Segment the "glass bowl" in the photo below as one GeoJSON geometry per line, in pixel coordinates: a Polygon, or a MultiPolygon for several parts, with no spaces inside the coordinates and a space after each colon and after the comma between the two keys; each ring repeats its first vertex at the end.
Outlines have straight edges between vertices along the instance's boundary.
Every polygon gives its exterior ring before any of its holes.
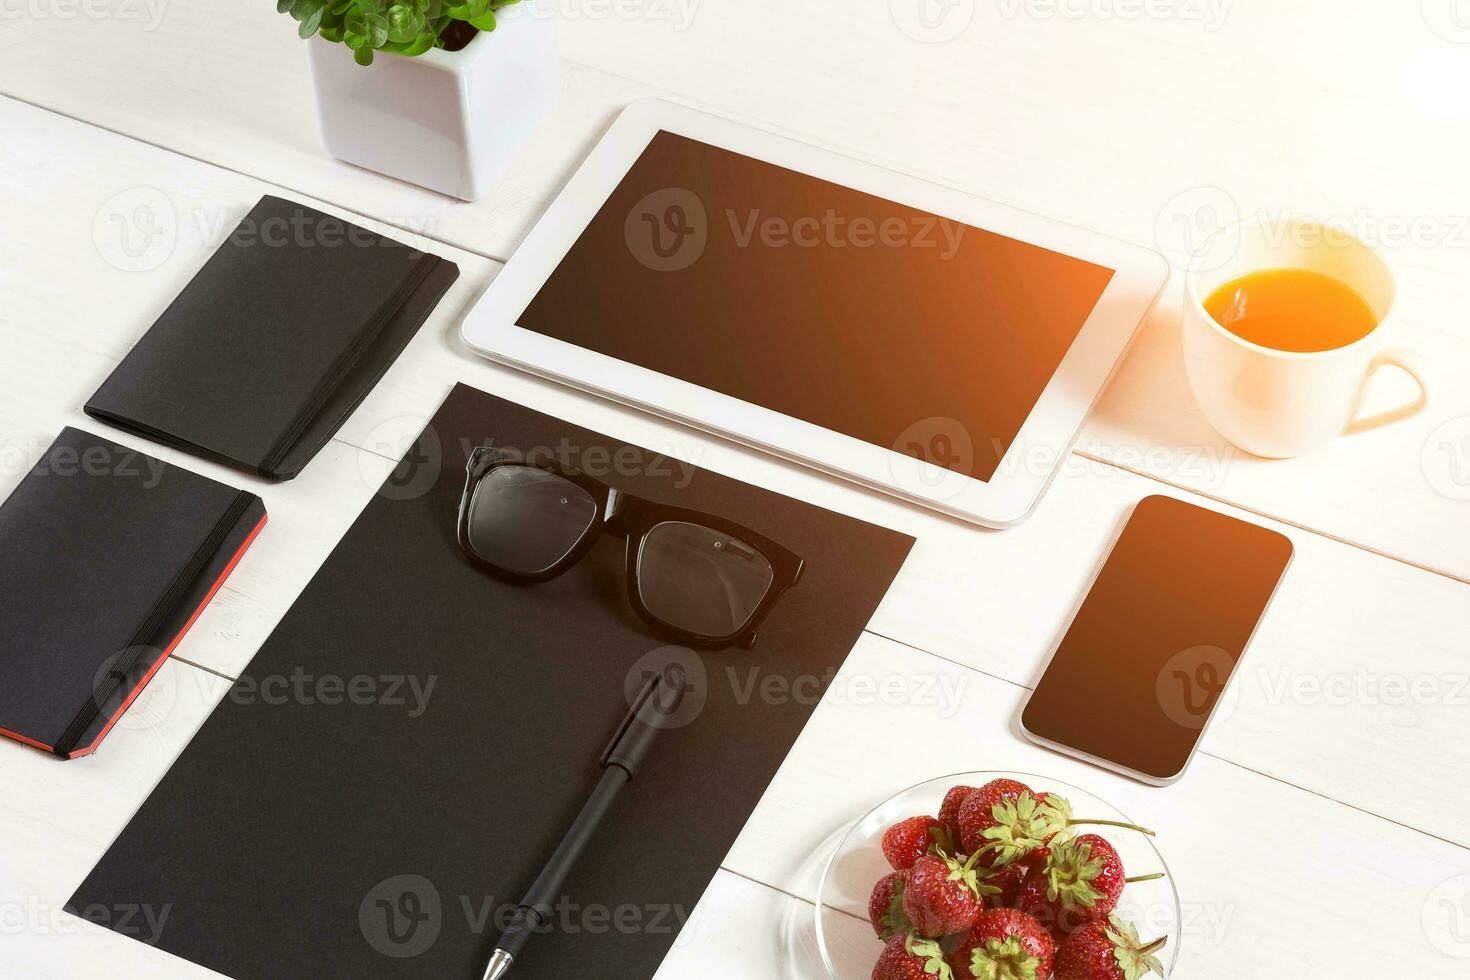
{"type": "MultiPolygon", "coordinates": [[[[889,826],[911,816],[936,815],[946,792],[955,785],[979,786],[1002,777],[1019,781],[1039,792],[1057,792],[1068,799],[1077,818],[1137,823],[1115,807],[1075,785],[1037,774],[990,771],[955,774],[922,782],[895,795],[860,818],[841,839],[827,865],[818,890],[815,910],[817,943],[824,964],[832,980],[868,980],[883,945],[870,926],[867,910],[873,885],[891,870],[881,850],[880,837],[889,826]]],[[[1129,877],[1164,872],[1165,878],[1128,884],[1115,914],[1136,924],[1145,941],[1167,935],[1170,942],[1157,954],[1169,977],[1180,954],[1181,905],[1172,875],[1153,838],[1132,831],[1103,827],[1083,827],[1078,832],[1100,832],[1116,848],[1129,877]]]]}

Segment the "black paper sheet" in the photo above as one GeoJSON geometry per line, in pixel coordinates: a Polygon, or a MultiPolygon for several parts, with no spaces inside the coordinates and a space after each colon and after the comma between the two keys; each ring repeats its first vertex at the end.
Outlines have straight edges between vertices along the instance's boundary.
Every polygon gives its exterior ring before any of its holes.
{"type": "Polygon", "coordinates": [[[564,577],[537,586],[516,586],[490,578],[462,558],[455,540],[456,514],[469,450],[483,443],[553,453],[624,491],[729,517],[781,542],[807,560],[806,574],[771,613],[753,650],[700,651],[680,727],[663,733],[574,873],[548,933],[534,939],[514,971],[516,979],[650,977],[659,965],[811,714],[814,699],[790,694],[841,666],[906,557],[912,538],[637,449],[460,384],[324,564],[232,690],[74,895],[69,908],[146,908],[162,928],[121,932],[239,980],[316,980],[387,977],[479,980],[501,926],[585,801],[641,670],[673,653],[633,612],[627,600],[623,539],[607,535],[564,577]]]}

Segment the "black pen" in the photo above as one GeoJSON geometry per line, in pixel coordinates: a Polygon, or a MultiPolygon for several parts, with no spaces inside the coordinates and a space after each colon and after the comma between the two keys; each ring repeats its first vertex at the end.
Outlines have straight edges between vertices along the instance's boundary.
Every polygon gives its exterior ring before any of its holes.
{"type": "Polygon", "coordinates": [[[623,787],[633,779],[647,751],[669,716],[679,707],[687,688],[687,676],[680,665],[674,664],[645,684],[601,759],[602,776],[574,823],[523,899],[497,943],[482,980],[500,980],[516,962],[532,934],[548,922],[570,872],[623,787]]]}

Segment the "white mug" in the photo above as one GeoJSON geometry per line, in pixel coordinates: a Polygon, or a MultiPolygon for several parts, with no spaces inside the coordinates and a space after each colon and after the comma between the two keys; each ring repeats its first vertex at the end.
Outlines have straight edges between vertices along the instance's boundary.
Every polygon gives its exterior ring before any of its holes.
{"type": "Polygon", "coordinates": [[[1344,231],[1309,219],[1282,217],[1251,221],[1219,230],[1194,255],[1186,274],[1182,345],[1190,385],[1206,418],[1230,442],[1254,455],[1288,459],[1322,446],[1341,434],[1361,432],[1411,416],[1425,408],[1429,393],[1421,360],[1414,352],[1384,345],[1384,335],[1395,301],[1395,280],[1387,264],[1370,246],[1344,231]],[[1320,352],[1290,352],[1257,345],[1223,328],[1203,305],[1215,289],[1247,273],[1280,268],[1301,268],[1329,275],[1358,292],[1374,312],[1378,325],[1363,338],[1342,347],[1320,352]],[[1419,387],[1418,399],[1365,418],[1358,417],[1368,378],[1389,364],[1409,373],[1419,387]]]}

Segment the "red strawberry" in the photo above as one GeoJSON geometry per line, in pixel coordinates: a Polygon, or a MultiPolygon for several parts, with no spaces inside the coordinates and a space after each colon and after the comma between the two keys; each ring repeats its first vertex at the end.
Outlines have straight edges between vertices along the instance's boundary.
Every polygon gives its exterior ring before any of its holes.
{"type": "Polygon", "coordinates": [[[1124,924],[1117,916],[1110,916],[1107,922],[1092,922],[1079,929],[1061,946],[1055,959],[1056,980],[1139,980],[1151,972],[1164,976],[1163,966],[1155,954],[1167,944],[1167,936],[1146,945],[1141,941],[1136,926],[1124,924]]]}
{"type": "Polygon", "coordinates": [[[995,804],[988,814],[972,814],[964,829],[970,837],[983,836],[982,846],[990,856],[986,864],[997,866],[1023,861],[1034,866],[1044,862],[1052,845],[1073,838],[1076,826],[1099,825],[1123,828],[1153,836],[1153,831],[1131,824],[1106,820],[1076,820],[1068,800],[1058,795],[1044,792],[1033,795],[1028,791],[995,804]]]}
{"type": "Polygon", "coordinates": [[[910,928],[909,920],[903,911],[903,894],[908,875],[907,871],[896,871],[879,880],[874,887],[869,904],[869,915],[875,931],[880,938],[886,941],[910,928]]]}
{"type": "Polygon", "coordinates": [[[876,963],[870,980],[950,980],[954,980],[951,968],[944,960],[943,952],[937,942],[908,932],[895,936],[886,944],[876,963]]]}
{"type": "Polygon", "coordinates": [[[894,870],[907,870],[913,867],[916,861],[936,846],[948,848],[948,838],[944,831],[943,824],[931,817],[922,816],[907,819],[891,826],[883,833],[881,846],[885,856],[894,870]]]}
{"type": "Polygon", "coordinates": [[[959,842],[961,837],[958,819],[960,809],[969,795],[976,791],[974,787],[960,785],[950,789],[944,798],[938,814],[938,819],[945,827],[951,836],[952,841],[959,842]]]}
{"type": "Polygon", "coordinates": [[[994,892],[993,888],[983,883],[975,869],[974,857],[964,864],[942,853],[937,856],[926,856],[919,859],[911,870],[904,889],[903,908],[915,931],[922,936],[937,938],[970,929],[983,908],[982,895],[994,892]]]}
{"type": "Polygon", "coordinates": [[[998,869],[985,878],[986,883],[997,889],[997,893],[985,896],[985,905],[989,908],[1016,908],[1022,884],[1031,867],[1029,863],[1019,862],[998,869]]]}
{"type": "Polygon", "coordinates": [[[966,980],[1048,980],[1053,972],[1054,944],[1046,929],[1032,917],[1016,910],[1004,909],[990,909],[980,915],[971,931],[950,953],[949,962],[956,977],[966,980]]]}
{"type": "Polygon", "coordinates": [[[1023,784],[1011,779],[996,779],[975,790],[966,797],[959,810],[957,821],[960,832],[960,849],[967,854],[973,854],[990,843],[984,832],[997,825],[993,812],[998,805],[1016,801],[1023,794],[1031,795],[1029,788],[1023,784]]]}
{"type": "Polygon", "coordinates": [[[1056,799],[1048,794],[1033,795],[1030,790],[1024,789],[1016,796],[996,803],[983,813],[962,810],[962,826],[967,844],[978,841],[976,849],[987,855],[986,864],[993,867],[1029,860],[1034,855],[1045,851],[1048,845],[1066,832],[1067,826],[1062,812],[1046,801],[1056,799]]]}
{"type": "Polygon", "coordinates": [[[1022,884],[1017,906],[1045,924],[1059,941],[1088,923],[1106,919],[1117,905],[1126,883],[1124,868],[1116,850],[1102,837],[1090,834],[1054,846],[1045,863],[1032,869],[1022,884]]]}

